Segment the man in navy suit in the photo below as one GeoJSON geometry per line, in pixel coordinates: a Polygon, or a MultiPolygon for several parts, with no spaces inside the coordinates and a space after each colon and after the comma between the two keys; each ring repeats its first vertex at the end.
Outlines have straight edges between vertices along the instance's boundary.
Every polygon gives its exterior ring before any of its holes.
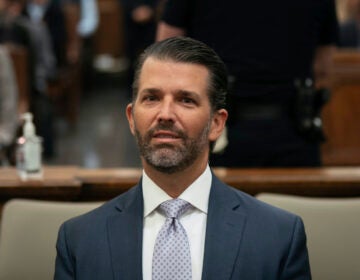
{"type": "Polygon", "coordinates": [[[208,163],[210,149],[223,130],[229,113],[224,109],[227,89],[227,74],[223,63],[212,49],[200,42],[189,38],[178,37],[165,40],[148,47],[140,58],[134,81],[132,103],[127,106],[126,113],[131,131],[137,140],[143,165],[143,175],[138,185],[95,210],[65,222],[61,227],[58,235],[55,280],[78,279],[90,280],[128,279],[152,279],[152,262],[156,237],[166,219],[158,208],[161,203],[178,197],[192,206],[179,219],[186,233],[190,250],[192,279],[214,280],[237,279],[247,280],[262,279],[311,279],[304,227],[299,217],[261,202],[242,192],[225,185],[212,173],[208,163]]]}

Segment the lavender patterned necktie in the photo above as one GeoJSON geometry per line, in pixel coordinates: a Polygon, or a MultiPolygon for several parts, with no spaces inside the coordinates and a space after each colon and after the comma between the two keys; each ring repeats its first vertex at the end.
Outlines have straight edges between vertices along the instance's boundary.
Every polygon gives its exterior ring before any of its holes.
{"type": "Polygon", "coordinates": [[[178,218],[191,207],[191,204],[181,199],[174,199],[163,202],[159,207],[159,211],[163,213],[166,217],[166,221],[158,234],[155,244],[152,265],[152,280],[191,280],[192,278],[190,248],[188,238],[185,230],[179,221],[178,218]]]}

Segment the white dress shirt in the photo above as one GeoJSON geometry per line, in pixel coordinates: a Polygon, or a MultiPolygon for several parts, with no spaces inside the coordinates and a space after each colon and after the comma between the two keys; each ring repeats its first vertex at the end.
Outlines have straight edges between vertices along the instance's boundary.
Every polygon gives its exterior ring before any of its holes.
{"type": "MultiPolygon", "coordinates": [[[[180,218],[180,222],[185,229],[189,240],[190,246],[192,269],[192,280],[200,280],[202,275],[206,227],[207,214],[208,210],[208,205],[212,176],[209,166],[208,165],[203,173],[178,197],[190,203],[194,207],[188,211],[180,218]]],[[[143,240],[143,252],[142,256],[143,274],[143,280],[152,280],[152,261],[155,242],[158,234],[166,219],[162,214],[157,211],[157,207],[163,202],[172,198],[159,187],[143,172],[142,182],[144,202],[144,217],[143,240]]]]}

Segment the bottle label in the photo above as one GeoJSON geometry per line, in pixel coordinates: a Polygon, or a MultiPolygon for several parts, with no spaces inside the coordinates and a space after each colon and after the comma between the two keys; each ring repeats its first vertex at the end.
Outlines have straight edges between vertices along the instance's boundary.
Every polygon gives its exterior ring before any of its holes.
{"type": "Polygon", "coordinates": [[[41,152],[39,143],[35,143],[31,141],[27,141],[24,146],[25,169],[25,171],[30,173],[37,172],[40,170],[41,166],[41,152]]]}

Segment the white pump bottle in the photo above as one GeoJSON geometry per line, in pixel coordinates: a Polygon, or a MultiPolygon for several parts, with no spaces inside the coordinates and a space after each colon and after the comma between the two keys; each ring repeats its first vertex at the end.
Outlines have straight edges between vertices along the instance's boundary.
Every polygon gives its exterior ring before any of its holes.
{"type": "Polygon", "coordinates": [[[35,127],[33,123],[33,115],[30,113],[26,113],[22,115],[22,118],[25,122],[23,129],[23,135],[18,139],[17,143],[16,164],[19,175],[22,180],[33,179],[40,179],[42,176],[42,164],[41,160],[42,146],[41,144],[42,140],[40,137],[36,136],[35,127]]]}

